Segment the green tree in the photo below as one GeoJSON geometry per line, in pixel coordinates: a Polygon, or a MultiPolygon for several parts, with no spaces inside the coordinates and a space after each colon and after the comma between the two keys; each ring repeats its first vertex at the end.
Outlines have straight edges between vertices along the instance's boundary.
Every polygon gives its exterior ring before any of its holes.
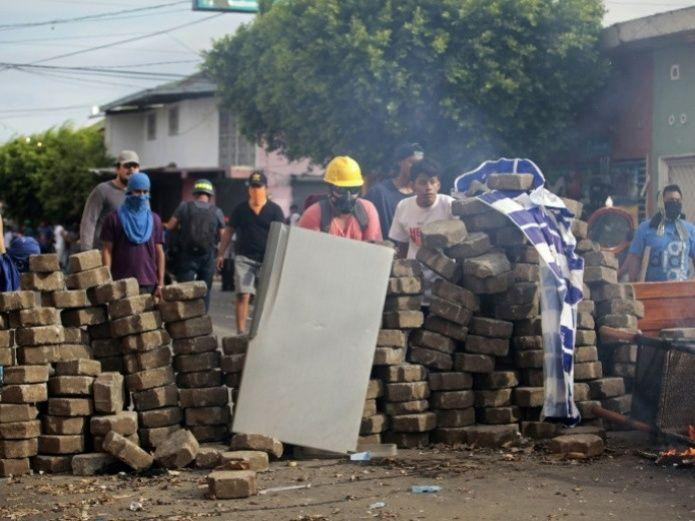
{"type": "Polygon", "coordinates": [[[219,85],[222,104],[238,115],[244,136],[294,158],[308,157],[321,164],[335,154],[352,154],[368,172],[388,169],[390,155],[395,145],[406,140],[418,141],[455,173],[483,159],[504,156],[527,156],[542,161],[569,144],[571,128],[582,105],[603,82],[608,68],[597,50],[603,12],[602,0],[323,0],[281,0],[236,33],[216,41],[206,58],[205,69],[219,85]]]}
{"type": "Polygon", "coordinates": [[[75,129],[69,124],[27,137],[20,136],[0,146],[0,196],[5,206],[5,214],[21,222],[28,220],[34,223],[45,220],[51,222],[66,222],[79,220],[85,200],[98,180],[91,169],[112,164],[107,155],[101,131],[94,127],[75,129]]]}

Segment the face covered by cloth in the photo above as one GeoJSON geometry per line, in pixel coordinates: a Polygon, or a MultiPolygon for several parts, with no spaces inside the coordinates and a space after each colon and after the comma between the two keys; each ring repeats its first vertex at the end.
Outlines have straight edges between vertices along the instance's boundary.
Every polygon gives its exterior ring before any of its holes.
{"type": "Polygon", "coordinates": [[[126,235],[130,241],[136,244],[142,244],[148,242],[151,237],[153,229],[153,218],[149,202],[150,181],[148,175],[142,172],[131,175],[128,182],[124,204],[118,210],[118,216],[126,235]]]}
{"type": "Polygon", "coordinates": [[[674,221],[680,217],[682,212],[682,203],[679,201],[672,200],[670,201],[665,201],[664,204],[665,214],[666,218],[670,221],[674,221]]]}

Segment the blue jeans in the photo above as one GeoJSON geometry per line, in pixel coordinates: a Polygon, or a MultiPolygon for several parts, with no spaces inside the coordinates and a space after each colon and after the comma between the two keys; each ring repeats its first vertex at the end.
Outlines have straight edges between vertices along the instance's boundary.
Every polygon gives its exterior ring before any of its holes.
{"type": "Polygon", "coordinates": [[[186,282],[196,280],[204,280],[207,285],[208,290],[205,296],[205,306],[207,311],[209,307],[210,295],[214,274],[216,270],[215,261],[215,252],[213,250],[208,252],[197,254],[185,252],[180,253],[178,261],[178,269],[176,276],[178,282],[186,282]]]}

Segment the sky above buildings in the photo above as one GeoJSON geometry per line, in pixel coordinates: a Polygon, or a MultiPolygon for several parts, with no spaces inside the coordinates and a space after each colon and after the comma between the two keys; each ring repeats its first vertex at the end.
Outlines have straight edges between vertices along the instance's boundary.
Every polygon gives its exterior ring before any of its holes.
{"type": "MultiPolygon", "coordinates": [[[[133,92],[179,78],[196,71],[201,61],[200,52],[210,48],[212,40],[236,31],[240,24],[251,21],[252,15],[192,12],[189,0],[0,0],[0,143],[16,135],[32,134],[72,119],[76,125],[89,124],[92,108],[133,92]],[[78,18],[70,23],[43,24],[44,21],[78,18]],[[110,70],[93,71],[93,67],[110,70]]],[[[607,13],[604,25],[689,6],[695,3],[675,0],[606,0],[607,13]]]]}

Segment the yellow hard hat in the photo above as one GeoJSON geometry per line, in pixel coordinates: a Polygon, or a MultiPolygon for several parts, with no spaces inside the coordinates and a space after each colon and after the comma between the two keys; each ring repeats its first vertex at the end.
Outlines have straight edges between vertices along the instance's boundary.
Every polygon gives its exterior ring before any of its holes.
{"type": "Polygon", "coordinates": [[[340,187],[358,187],[364,184],[359,164],[353,159],[348,156],[337,156],[331,160],[327,166],[324,177],[324,181],[330,184],[340,187]]]}

